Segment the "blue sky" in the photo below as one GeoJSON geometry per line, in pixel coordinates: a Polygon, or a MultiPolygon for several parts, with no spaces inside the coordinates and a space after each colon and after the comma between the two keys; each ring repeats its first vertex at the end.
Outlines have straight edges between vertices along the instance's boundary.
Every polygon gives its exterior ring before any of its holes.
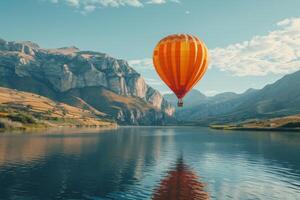
{"type": "Polygon", "coordinates": [[[199,36],[207,45],[210,50],[212,61],[211,66],[203,79],[196,88],[210,95],[221,92],[228,91],[241,92],[251,87],[258,88],[272,82],[286,74],[300,69],[300,55],[298,51],[300,44],[298,38],[300,30],[300,0],[160,0],[22,0],[0,0],[0,37],[6,40],[31,40],[46,48],[53,48],[74,45],[84,50],[92,50],[104,52],[116,57],[128,60],[137,70],[143,74],[151,85],[163,92],[168,91],[156,75],[151,63],[152,51],[157,42],[164,36],[174,33],[189,33],[199,36]]]}

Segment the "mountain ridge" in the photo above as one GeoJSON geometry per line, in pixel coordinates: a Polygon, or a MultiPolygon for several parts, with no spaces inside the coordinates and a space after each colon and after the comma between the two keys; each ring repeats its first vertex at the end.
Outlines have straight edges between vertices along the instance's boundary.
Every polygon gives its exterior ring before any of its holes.
{"type": "Polygon", "coordinates": [[[259,90],[248,90],[241,94],[237,94],[232,98],[219,102],[208,101],[184,110],[176,112],[176,116],[181,120],[195,121],[193,122],[203,124],[233,123],[240,122],[251,119],[265,119],[277,117],[281,117],[298,114],[300,113],[300,91],[298,87],[300,84],[300,70],[291,74],[289,74],[271,84],[269,84],[259,90]]]}
{"type": "MultiPolygon", "coordinates": [[[[153,119],[159,119],[152,122],[143,111],[140,106],[133,106],[130,111],[126,105],[117,111],[119,112],[107,113],[114,117],[121,124],[147,124],[152,125],[158,123],[164,123],[164,119],[171,118],[174,112],[174,108],[166,101],[158,91],[147,85],[143,77],[138,73],[124,60],[114,58],[104,53],[89,51],[81,51],[75,47],[65,47],[54,49],[44,49],[32,42],[8,42],[2,39],[0,42],[0,86],[31,92],[45,96],[58,101],[64,100],[67,92],[73,90],[84,90],[84,88],[95,88],[94,93],[99,93],[100,89],[110,91],[114,93],[118,96],[140,99],[139,103],[145,102],[154,114],[153,119]],[[127,115],[121,113],[131,113],[127,115]]],[[[64,102],[71,104],[74,102],[64,102]]],[[[102,99],[98,96],[99,101],[102,99]]]]}

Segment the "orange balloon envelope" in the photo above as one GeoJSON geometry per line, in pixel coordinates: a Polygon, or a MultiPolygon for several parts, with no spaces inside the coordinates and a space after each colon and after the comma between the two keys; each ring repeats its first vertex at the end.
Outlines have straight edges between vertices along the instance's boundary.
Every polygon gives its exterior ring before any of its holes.
{"type": "Polygon", "coordinates": [[[183,98],[194,86],[203,76],[208,66],[208,51],[204,43],[200,39],[195,36],[190,35],[186,34],[176,34],[174,35],[170,35],[162,39],[157,45],[154,50],[153,57],[153,62],[156,70],[158,74],[161,78],[176,95],[178,99],[178,106],[182,107],[183,103],[183,98]]]}

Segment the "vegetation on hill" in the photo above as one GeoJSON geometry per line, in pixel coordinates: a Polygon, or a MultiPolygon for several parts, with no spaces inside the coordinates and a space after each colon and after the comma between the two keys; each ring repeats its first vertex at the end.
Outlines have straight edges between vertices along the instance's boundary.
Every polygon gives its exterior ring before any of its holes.
{"type": "Polygon", "coordinates": [[[20,130],[35,128],[40,128],[64,126],[73,127],[73,126],[80,127],[112,127],[116,126],[115,121],[111,120],[104,114],[96,110],[77,108],[63,103],[59,103],[42,96],[31,93],[14,90],[6,88],[0,87],[0,130],[13,129],[22,129],[20,130]]]}
{"type": "Polygon", "coordinates": [[[284,131],[300,131],[300,115],[293,115],[289,116],[277,118],[273,118],[264,120],[249,120],[242,123],[223,125],[211,125],[210,127],[214,129],[236,130],[265,130],[269,131],[272,130],[277,131],[275,130],[284,131]]]}

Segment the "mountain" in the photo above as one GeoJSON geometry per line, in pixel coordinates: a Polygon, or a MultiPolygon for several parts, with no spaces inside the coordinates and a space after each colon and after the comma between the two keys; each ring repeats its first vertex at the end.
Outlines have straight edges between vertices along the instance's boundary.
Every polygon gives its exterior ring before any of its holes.
{"type": "MultiPolygon", "coordinates": [[[[192,89],[184,98],[184,106],[186,107],[190,107],[206,100],[207,98],[204,94],[199,91],[195,89],[192,89]]],[[[178,99],[175,94],[171,93],[173,94],[164,94],[164,99],[165,99],[175,107],[177,106],[178,99]]]]}
{"type": "MultiPolygon", "coordinates": [[[[195,106],[204,104],[209,102],[211,103],[213,102],[214,103],[226,101],[234,98],[238,96],[238,94],[231,92],[227,92],[221,93],[211,97],[206,95],[195,89],[193,89],[184,97],[183,102],[184,100],[184,107],[180,108],[180,110],[186,110],[190,108],[195,106]]],[[[165,99],[175,107],[177,107],[177,102],[178,100],[175,94],[171,93],[173,94],[166,94],[163,96],[164,98],[165,99]]]]}
{"type": "Polygon", "coordinates": [[[6,88],[0,87],[0,130],[5,129],[21,129],[51,127],[64,126],[79,126],[84,127],[88,126],[97,127],[114,127],[117,125],[111,120],[107,119],[106,115],[92,108],[82,109],[62,103],[56,102],[36,94],[14,90],[6,88]]]}
{"type": "Polygon", "coordinates": [[[30,42],[9,42],[0,39],[0,86],[11,88],[34,93],[44,96],[56,101],[63,102],[70,105],[82,108],[91,107],[112,117],[120,124],[147,125],[163,124],[172,118],[174,111],[173,106],[166,101],[159,92],[148,86],[142,76],[129,66],[127,62],[123,60],[113,58],[106,54],[92,51],[82,51],[75,47],[66,47],[55,49],[46,49],[40,48],[37,44],[30,42]]]}
{"type": "Polygon", "coordinates": [[[221,101],[207,101],[187,109],[180,111],[176,114],[180,120],[191,121],[201,124],[210,124],[239,122],[250,119],[265,119],[292,115],[300,113],[300,91],[299,87],[300,83],[300,71],[284,76],[284,77],[272,84],[267,85],[263,89],[257,90],[251,89],[242,94],[235,94],[230,97],[232,98],[226,99],[226,98],[221,101]]]}
{"type": "Polygon", "coordinates": [[[221,102],[227,101],[235,98],[239,95],[233,92],[223,92],[225,93],[221,93],[216,95],[209,98],[209,101],[216,103],[221,102]]]}

